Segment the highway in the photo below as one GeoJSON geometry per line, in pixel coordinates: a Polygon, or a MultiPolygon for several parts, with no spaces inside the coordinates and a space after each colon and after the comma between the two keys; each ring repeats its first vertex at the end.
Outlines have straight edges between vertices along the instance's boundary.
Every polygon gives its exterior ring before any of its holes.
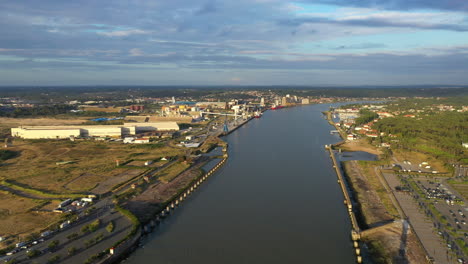
{"type": "Polygon", "coordinates": [[[113,204],[111,198],[107,197],[99,201],[93,205],[96,209],[87,216],[84,209],[79,214],[79,219],[63,230],[57,232],[43,239],[44,241],[30,247],[10,256],[10,259],[15,259],[20,263],[47,263],[53,256],[60,256],[60,261],[64,263],[81,264],[91,256],[110,248],[113,244],[125,237],[131,229],[132,225],[129,219],[113,209],[113,204]],[[101,219],[101,225],[96,231],[83,234],[81,230],[84,226],[89,224],[97,219],[101,219]],[[100,234],[103,235],[102,240],[94,246],[87,248],[86,243],[95,238],[100,234]],[[38,256],[30,259],[27,255],[27,251],[37,250],[42,253],[38,256]],[[52,253],[47,246],[55,240],[59,241],[58,246],[52,253]],[[115,227],[113,232],[109,233],[105,227],[112,221],[115,227]],[[67,251],[71,248],[76,248],[76,253],[70,256],[67,251]],[[72,234],[79,234],[75,239],[68,239],[67,237],[72,234]]]}

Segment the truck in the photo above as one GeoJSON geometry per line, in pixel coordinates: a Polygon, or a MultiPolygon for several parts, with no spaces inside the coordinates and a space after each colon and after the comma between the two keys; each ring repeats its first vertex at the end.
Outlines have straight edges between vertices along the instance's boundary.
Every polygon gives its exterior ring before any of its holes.
{"type": "Polygon", "coordinates": [[[61,208],[68,205],[72,203],[72,200],[70,199],[68,199],[62,202],[58,205],[58,208],[61,208]]]}

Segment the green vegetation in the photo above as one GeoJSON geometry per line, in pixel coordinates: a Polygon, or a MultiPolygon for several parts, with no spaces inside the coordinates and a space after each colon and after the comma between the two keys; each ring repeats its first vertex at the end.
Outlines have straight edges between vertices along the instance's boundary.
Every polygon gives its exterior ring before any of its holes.
{"type": "Polygon", "coordinates": [[[392,263],[392,258],[388,255],[387,251],[380,241],[376,240],[371,240],[373,241],[366,241],[369,251],[370,254],[373,262],[377,264],[383,264],[392,263]]]}
{"type": "Polygon", "coordinates": [[[52,252],[56,250],[59,244],[59,241],[58,240],[55,240],[51,241],[48,245],[48,249],[52,251],[52,252]]]}
{"type": "Polygon", "coordinates": [[[398,100],[394,102],[387,104],[386,109],[390,111],[399,111],[401,112],[419,110],[424,110],[424,112],[432,112],[431,108],[437,105],[450,105],[455,107],[455,109],[461,109],[462,106],[466,106],[466,102],[468,101],[468,96],[463,96],[458,97],[438,98],[411,99],[398,100]]]}
{"type": "Polygon", "coordinates": [[[20,117],[25,117],[48,116],[52,116],[67,113],[71,110],[76,108],[74,106],[66,105],[44,105],[46,106],[26,107],[20,107],[11,109],[11,111],[0,111],[0,116],[5,117],[17,118],[20,117]]]}
{"type": "Polygon", "coordinates": [[[365,109],[361,109],[359,112],[359,117],[355,119],[355,125],[361,125],[369,122],[379,117],[377,113],[365,109]]]}
{"type": "Polygon", "coordinates": [[[76,239],[79,235],[77,234],[79,233],[73,233],[69,235],[68,234],[67,239],[72,240],[76,239]]]}
{"type": "Polygon", "coordinates": [[[104,257],[104,256],[108,253],[104,251],[102,252],[89,257],[84,263],[85,264],[90,264],[104,257]]]}
{"type": "Polygon", "coordinates": [[[110,233],[114,231],[115,227],[114,222],[112,221],[106,226],[106,230],[110,233]]]}
{"type": "MultiPolygon", "coordinates": [[[[110,120],[108,121],[88,121],[81,123],[84,125],[122,125],[126,122],[123,120],[110,120]]],[[[89,113],[88,111],[87,113],[89,113]]],[[[115,114],[114,112],[113,114],[115,114]]]]}
{"type": "Polygon", "coordinates": [[[82,227],[81,230],[82,233],[93,232],[94,232],[99,228],[101,224],[101,220],[99,218],[91,223],[82,227]]]}
{"type": "Polygon", "coordinates": [[[96,244],[103,240],[104,236],[104,235],[105,234],[101,233],[97,235],[93,238],[86,241],[85,242],[85,247],[87,248],[91,247],[96,244]]]}
{"type": "Polygon", "coordinates": [[[161,181],[166,183],[169,182],[185,170],[190,167],[190,166],[189,162],[177,162],[167,167],[160,171],[156,174],[154,175],[161,181]]]}
{"type": "MultiPolygon", "coordinates": [[[[447,163],[453,163],[467,160],[468,156],[467,149],[462,147],[462,142],[468,142],[468,134],[465,132],[468,131],[468,112],[461,113],[457,112],[442,112],[424,116],[418,119],[402,117],[385,118],[374,124],[374,128],[381,132],[385,132],[388,136],[390,134],[395,135],[398,141],[391,145],[398,148],[417,151],[430,155],[447,163]]],[[[386,136],[382,139],[390,143],[393,138],[386,136]]]]}
{"type": "Polygon", "coordinates": [[[61,255],[57,255],[50,257],[48,261],[47,260],[47,264],[54,264],[59,262],[61,257],[59,256],[61,255]]]}
{"type": "Polygon", "coordinates": [[[4,180],[0,183],[12,189],[24,192],[30,194],[34,196],[40,196],[44,198],[55,198],[59,199],[66,198],[78,198],[83,197],[84,194],[70,194],[72,193],[58,194],[52,193],[48,191],[38,190],[40,189],[34,189],[27,187],[12,180],[4,180]]]}
{"type": "Polygon", "coordinates": [[[16,157],[18,154],[17,152],[9,150],[0,150],[0,162],[2,162],[9,159],[16,157]]]}
{"type": "Polygon", "coordinates": [[[74,255],[77,251],[78,250],[74,247],[69,247],[67,251],[69,256],[70,256],[74,255]]]}
{"type": "Polygon", "coordinates": [[[136,216],[128,210],[127,209],[123,208],[118,204],[115,205],[115,210],[116,210],[120,213],[125,216],[131,221],[133,225],[131,230],[129,234],[127,234],[127,236],[120,240],[113,244],[115,245],[111,246],[114,247],[114,248],[118,246],[132,237],[137,233],[140,227],[140,222],[136,216]]]}
{"type": "Polygon", "coordinates": [[[11,260],[4,262],[7,264],[15,264],[19,262],[16,258],[12,258],[14,259],[9,259],[11,260]]]}
{"type": "Polygon", "coordinates": [[[28,259],[29,258],[33,258],[39,255],[40,255],[40,251],[35,249],[36,250],[31,250],[27,252],[28,259]]]}
{"type": "Polygon", "coordinates": [[[155,149],[160,148],[166,145],[163,143],[153,143],[151,144],[134,144],[130,146],[129,147],[129,148],[134,149],[155,149]]]}

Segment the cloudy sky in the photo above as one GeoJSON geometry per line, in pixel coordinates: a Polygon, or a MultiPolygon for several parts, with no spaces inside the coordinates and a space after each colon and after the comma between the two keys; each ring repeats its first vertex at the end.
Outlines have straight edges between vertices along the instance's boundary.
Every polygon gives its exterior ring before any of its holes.
{"type": "Polygon", "coordinates": [[[5,0],[0,2],[0,85],[92,85],[96,84],[193,85],[376,85],[449,84],[468,84],[468,0],[300,0],[296,1],[276,0],[117,0],[108,1],[88,0],[29,0],[13,1],[5,0]]]}

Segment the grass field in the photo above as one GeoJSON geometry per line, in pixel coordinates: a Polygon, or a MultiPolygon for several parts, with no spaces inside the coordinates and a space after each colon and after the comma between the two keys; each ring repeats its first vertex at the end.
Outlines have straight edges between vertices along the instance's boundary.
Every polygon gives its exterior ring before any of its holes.
{"type": "Polygon", "coordinates": [[[410,161],[412,164],[417,165],[423,162],[428,162],[432,169],[441,172],[446,172],[447,170],[444,166],[442,162],[429,155],[419,152],[414,151],[398,150],[394,150],[393,155],[399,162],[406,160],[410,161]]]}
{"type": "Polygon", "coordinates": [[[100,183],[116,177],[126,178],[125,173],[135,175],[135,170],[144,171],[140,168],[121,168],[116,166],[116,160],[122,163],[135,157],[142,160],[154,160],[166,156],[173,156],[181,154],[182,150],[161,145],[131,145],[113,142],[81,141],[72,142],[67,140],[22,140],[16,139],[11,150],[19,152],[19,156],[5,162],[0,173],[0,180],[12,180],[27,187],[55,193],[70,193],[90,191],[100,183]],[[71,161],[69,164],[57,165],[56,162],[71,161]]]}
{"type": "MultiPolygon", "coordinates": [[[[31,210],[39,206],[40,208],[44,201],[20,197],[4,191],[0,191],[0,236],[4,237],[15,236],[18,240],[30,233],[37,232],[58,221],[61,215],[56,213],[48,212],[34,212],[31,210]]],[[[49,204],[44,207],[51,207],[49,204]]]]}
{"type": "Polygon", "coordinates": [[[388,213],[394,217],[398,217],[398,212],[391,200],[384,187],[380,181],[374,169],[377,166],[382,165],[382,162],[378,161],[358,161],[358,164],[368,180],[369,183],[373,190],[375,190],[381,201],[388,213]]]}
{"type": "Polygon", "coordinates": [[[183,162],[177,162],[162,170],[155,175],[161,181],[165,183],[169,182],[182,172],[189,167],[190,167],[190,164],[183,162]]]}

